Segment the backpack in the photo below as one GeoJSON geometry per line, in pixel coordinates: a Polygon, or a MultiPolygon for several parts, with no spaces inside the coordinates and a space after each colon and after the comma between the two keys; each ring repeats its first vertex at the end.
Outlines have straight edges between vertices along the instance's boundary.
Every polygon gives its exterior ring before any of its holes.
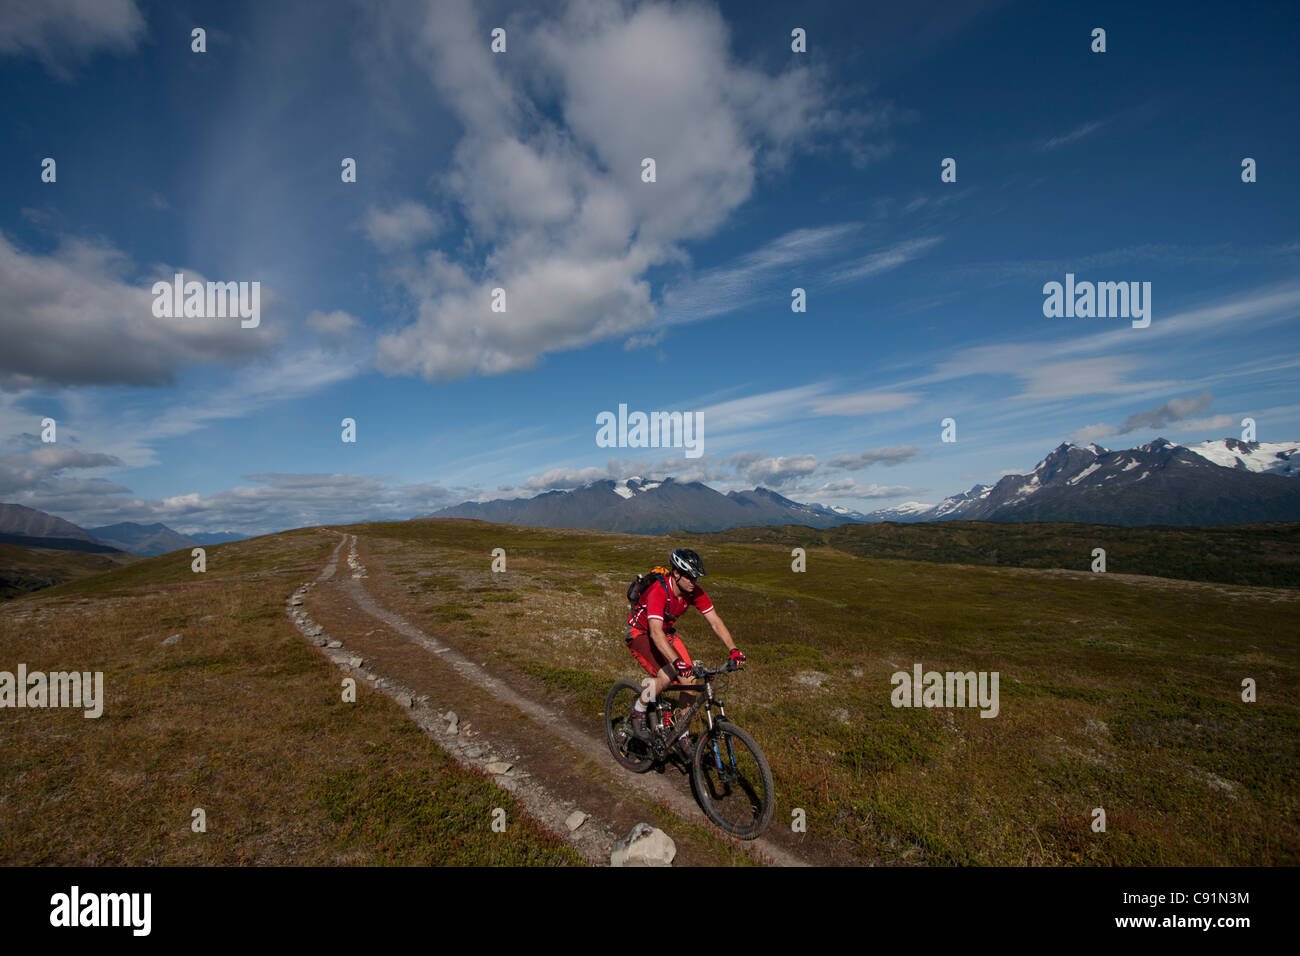
{"type": "Polygon", "coordinates": [[[657,580],[667,588],[666,575],[671,573],[669,568],[656,566],[645,574],[639,575],[632,581],[627,590],[627,597],[631,605],[636,606],[640,601],[646,589],[657,580]]]}

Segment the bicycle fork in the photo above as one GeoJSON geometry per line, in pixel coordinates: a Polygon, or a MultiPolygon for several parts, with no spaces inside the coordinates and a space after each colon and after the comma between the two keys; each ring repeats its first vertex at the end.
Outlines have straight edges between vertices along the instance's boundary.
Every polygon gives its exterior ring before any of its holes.
{"type": "Polygon", "coordinates": [[[725,708],[722,700],[714,696],[712,682],[709,682],[706,687],[705,718],[715,765],[719,773],[720,780],[727,783],[733,782],[737,776],[736,764],[733,746],[730,735],[725,736],[727,756],[727,762],[725,766],[718,743],[718,736],[712,734],[715,722],[711,712],[712,705],[716,704],[719,713],[718,720],[726,719],[725,708]]]}

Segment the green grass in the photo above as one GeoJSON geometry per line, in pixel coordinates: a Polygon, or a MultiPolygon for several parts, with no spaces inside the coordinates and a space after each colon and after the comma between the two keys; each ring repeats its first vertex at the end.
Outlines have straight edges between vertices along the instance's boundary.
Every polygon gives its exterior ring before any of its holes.
{"type": "Polygon", "coordinates": [[[1108,572],[1257,586],[1300,587],[1300,523],[1284,523],[1200,528],[1167,526],[1129,527],[1067,523],[1007,523],[955,521],[902,524],[890,522],[866,525],[844,525],[825,530],[794,526],[735,529],[696,537],[704,547],[717,542],[743,542],[833,548],[861,557],[1005,567],[1054,568],[1088,572],[1091,568],[1093,547],[1105,548],[1108,572]]]}
{"type": "MultiPolygon", "coordinates": [[[[433,566],[444,581],[477,584],[493,546],[507,549],[510,572],[489,578],[495,592],[511,591],[527,603],[485,602],[474,610],[476,634],[463,637],[471,653],[518,666],[563,694],[576,714],[594,714],[612,680],[641,675],[622,642],[626,581],[678,545],[700,549],[711,573],[704,583],[751,667],[718,683],[730,715],[759,741],[773,766],[781,807],[807,810],[810,838],[856,847],[863,861],[908,864],[1295,865],[1300,859],[1300,670],[1294,624],[1300,593],[1107,575],[862,557],[820,544],[830,533],[799,529],[748,529],[710,536],[649,537],[495,526],[473,521],[419,521],[359,528],[390,570],[433,566]],[[1001,713],[989,720],[973,709],[894,708],[890,675],[920,662],[925,670],[999,671],[1001,713]],[[807,573],[790,571],[792,541],[809,548],[807,573]],[[1241,678],[1260,681],[1259,702],[1240,701],[1241,678]],[[1107,832],[1090,831],[1092,809],[1107,812],[1107,832]],[[818,690],[795,680],[814,671],[824,676],[818,690]],[[777,544],[725,540],[729,537],[777,538],[777,544]]],[[[1080,529],[963,524],[919,533],[935,561],[963,560],[992,535],[1004,560],[1023,534],[1023,555],[1060,558],[1092,540],[1080,529]]],[[[1112,570],[1156,574],[1155,566],[1132,567],[1125,555],[1166,555],[1165,569],[1186,566],[1199,529],[1106,529],[1112,570]]],[[[1292,544],[1295,528],[1208,529],[1259,560],[1250,574],[1269,579],[1292,544]]],[[[724,651],[696,614],[678,624],[694,658],[717,664],[724,651]]]]}
{"type": "Polygon", "coordinates": [[[604,706],[605,698],[611,684],[594,676],[586,671],[575,668],[534,663],[518,657],[515,662],[527,673],[543,682],[547,686],[570,695],[575,708],[584,715],[602,713],[604,706]]]}
{"type": "Polygon", "coordinates": [[[514,797],[477,772],[463,769],[415,726],[395,702],[361,684],[355,704],[341,701],[339,672],[298,634],[283,613],[283,598],[320,569],[336,540],[309,530],[210,548],[207,574],[196,574],[173,559],[156,558],[9,601],[0,615],[1,670],[25,661],[30,669],[104,671],[104,715],[92,721],[69,709],[0,711],[0,859],[11,865],[580,865],[583,861],[566,843],[528,818],[514,797]],[[207,833],[191,832],[191,813],[197,806],[207,813],[207,833]],[[506,811],[505,833],[490,827],[496,807],[506,811]],[[165,648],[160,641],[178,631],[183,641],[165,648]]]}
{"type": "Polygon", "coordinates": [[[64,582],[102,573],[137,560],[136,556],[123,553],[101,554],[26,547],[0,542],[0,601],[57,585],[64,582]]]}
{"type": "MultiPolygon", "coordinates": [[[[809,840],[852,849],[864,863],[986,865],[1296,865],[1300,860],[1300,659],[1295,624],[1300,592],[1001,566],[1009,557],[1066,564],[1094,532],[1011,525],[841,531],[844,541],[807,529],[752,529],[732,535],[657,537],[503,527],[468,521],[414,521],[360,526],[376,575],[388,573],[426,586],[400,609],[455,641],[475,657],[517,668],[555,691],[574,716],[593,726],[612,681],[642,675],[622,643],[626,582],[679,545],[701,550],[711,574],[704,582],[751,667],[717,682],[731,717],[759,741],[775,771],[781,826],[795,806],[807,811],[809,840]],[[891,706],[892,672],[925,669],[1000,672],[1000,713],[891,706]],[[880,557],[847,553],[852,538],[896,551],[880,557]],[[792,541],[809,549],[807,573],[790,571],[792,541]],[[999,563],[965,560],[986,544],[994,539],[999,563]],[[506,548],[509,571],[493,575],[488,555],[506,548]],[[1258,681],[1258,702],[1240,700],[1245,677],[1258,681]],[[1107,832],[1090,831],[1095,807],[1106,810],[1107,832]]],[[[96,723],[56,713],[44,724],[0,713],[9,747],[0,750],[0,856],[28,862],[536,862],[571,863],[570,851],[520,822],[513,847],[484,825],[501,791],[442,762],[386,699],[368,692],[351,712],[337,702],[336,675],[290,630],[279,608],[284,595],[315,574],[333,544],[317,533],[296,532],[209,548],[206,576],[174,557],[153,558],[16,599],[7,609],[53,608],[58,614],[38,623],[0,615],[0,642],[32,667],[74,659],[106,672],[113,716],[96,723]],[[184,823],[199,798],[222,823],[205,842],[190,839],[184,823]],[[176,630],[186,638],[172,649],[157,643],[176,630]],[[86,777],[84,764],[110,771],[86,777]]],[[[1195,547],[1220,534],[1208,555],[1236,554],[1251,580],[1286,581],[1293,526],[1251,529],[1104,529],[1112,571],[1215,573],[1215,557],[1196,567],[1195,547]]],[[[696,614],[678,624],[694,658],[716,665],[724,651],[696,614]]]]}

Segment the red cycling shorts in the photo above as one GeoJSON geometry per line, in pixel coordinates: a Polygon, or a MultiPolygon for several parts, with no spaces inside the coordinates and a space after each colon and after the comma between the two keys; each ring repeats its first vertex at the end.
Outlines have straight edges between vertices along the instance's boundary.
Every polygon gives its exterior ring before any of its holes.
{"type": "MultiPolygon", "coordinates": [[[[639,628],[629,627],[626,640],[629,650],[650,676],[656,676],[661,668],[665,669],[671,677],[676,678],[671,659],[666,659],[655,645],[648,632],[639,628]]],[[[688,664],[693,663],[687,648],[676,633],[667,633],[666,637],[676,654],[688,664]]]]}

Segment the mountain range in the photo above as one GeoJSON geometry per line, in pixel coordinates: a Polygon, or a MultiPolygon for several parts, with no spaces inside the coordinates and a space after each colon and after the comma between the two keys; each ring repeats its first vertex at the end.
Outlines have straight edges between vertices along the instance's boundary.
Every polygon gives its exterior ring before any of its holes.
{"type": "MultiPolygon", "coordinates": [[[[1136,448],[1112,451],[1099,445],[1062,443],[1026,474],[1007,474],[992,485],[979,484],[934,504],[913,501],[868,513],[816,503],[802,504],[763,487],[724,494],[700,482],[638,478],[598,481],[573,490],[548,492],[534,497],[461,503],[425,517],[469,518],[505,524],[659,534],[677,531],[709,532],[749,526],[800,525],[821,529],[853,523],[965,520],[1000,522],[1073,522],[1127,526],[1160,525],[1204,526],[1300,521],[1300,442],[1248,442],[1230,438],[1183,446],[1159,438],[1136,448]]],[[[120,523],[86,529],[45,512],[15,504],[0,504],[0,542],[28,547],[94,553],[127,552],[144,557],[247,538],[233,532],[179,533],[163,524],[120,523]]]]}
{"type": "Polygon", "coordinates": [[[230,532],[205,532],[188,535],[177,532],[161,523],[146,525],[130,522],[124,522],[118,524],[88,529],[97,539],[142,556],[152,556],[177,550],[241,540],[245,540],[249,536],[230,532]]]}
{"type": "Polygon", "coordinates": [[[0,543],[18,545],[22,547],[93,553],[109,553],[122,550],[97,539],[84,529],[63,519],[38,510],[15,504],[0,504],[0,543]]]}
{"type": "Polygon", "coordinates": [[[754,525],[799,524],[821,529],[847,523],[977,520],[1005,522],[1077,522],[1134,526],[1157,524],[1194,526],[1300,520],[1300,442],[1264,443],[1225,439],[1184,446],[1159,438],[1137,448],[1115,451],[1096,445],[1061,444],[1026,474],[1008,474],[992,485],[980,484],[935,504],[912,502],[866,514],[842,508],[798,503],[765,488],[721,493],[701,483],[635,478],[598,481],[570,491],[551,491],[532,498],[467,502],[437,511],[427,517],[474,518],[495,523],[576,528],[655,534],[681,530],[704,532],[754,525]]]}
{"type": "Polygon", "coordinates": [[[992,485],[979,485],[932,506],[914,502],[871,513],[869,519],[905,522],[952,520],[1077,522],[1128,526],[1151,525],[1221,525],[1300,520],[1300,442],[1264,443],[1225,439],[1184,446],[1159,438],[1136,448],[1113,451],[1097,445],[1060,444],[1028,473],[1007,475],[992,485]]]}
{"type": "Polygon", "coordinates": [[[87,529],[97,539],[118,549],[145,556],[152,556],[194,546],[198,543],[193,538],[179,533],[160,523],[145,525],[129,522],[123,522],[117,524],[87,529]]]}
{"type": "Polygon", "coordinates": [[[146,525],[128,522],[86,529],[48,513],[16,504],[0,504],[0,543],[14,544],[26,547],[91,553],[126,552],[142,556],[152,556],[177,550],[244,539],[245,535],[228,532],[181,534],[161,523],[146,525]]]}
{"type": "Polygon", "coordinates": [[[618,481],[604,479],[571,491],[552,491],[527,499],[500,499],[484,502],[467,502],[438,511],[427,517],[474,518],[490,522],[543,527],[564,527],[655,534],[678,530],[715,531],[738,526],[782,524],[800,524],[823,529],[852,520],[865,521],[867,516],[845,509],[828,508],[818,504],[800,504],[762,487],[723,494],[700,482],[679,482],[671,478],[650,480],[634,477],[618,481]]]}

